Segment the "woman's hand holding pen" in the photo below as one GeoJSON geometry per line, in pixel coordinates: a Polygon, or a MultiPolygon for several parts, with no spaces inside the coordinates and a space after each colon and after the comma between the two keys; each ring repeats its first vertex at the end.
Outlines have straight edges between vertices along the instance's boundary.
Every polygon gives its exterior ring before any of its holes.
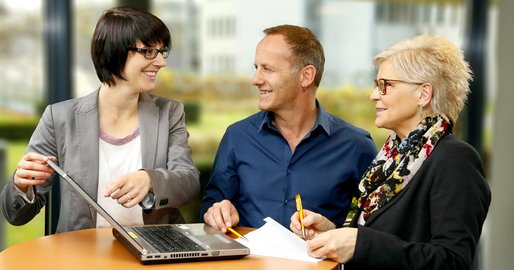
{"type": "MultiPolygon", "coordinates": [[[[353,257],[356,242],[357,232],[357,228],[346,228],[334,229],[336,228],[335,224],[325,217],[317,213],[304,209],[303,210],[303,222],[306,232],[306,241],[309,254],[314,257],[321,258],[327,258],[341,263],[345,263],[353,257]]],[[[296,234],[301,237],[302,235],[299,213],[295,212],[291,217],[290,229],[296,234]]]]}
{"type": "Polygon", "coordinates": [[[239,216],[237,211],[234,205],[228,200],[224,200],[213,204],[204,215],[204,222],[216,228],[224,233],[226,232],[229,227],[236,226],[239,222],[239,216]]]}
{"type": "MultiPolygon", "coordinates": [[[[306,234],[306,239],[310,239],[316,235],[323,232],[336,228],[335,224],[325,217],[317,213],[304,209],[303,210],[303,224],[305,228],[306,234]]],[[[302,227],[300,221],[299,213],[295,212],[291,217],[290,229],[296,234],[302,237],[302,227]]]]}

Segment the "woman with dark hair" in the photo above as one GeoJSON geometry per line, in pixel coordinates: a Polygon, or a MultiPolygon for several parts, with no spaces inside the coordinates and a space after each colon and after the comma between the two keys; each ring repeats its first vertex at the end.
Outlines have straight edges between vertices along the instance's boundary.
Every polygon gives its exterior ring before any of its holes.
{"type": "MultiPolygon", "coordinates": [[[[331,221],[319,214],[306,210],[303,224],[307,229],[307,243],[309,251],[313,256],[326,257],[345,264],[343,269],[470,269],[491,200],[490,190],[485,180],[482,163],[475,149],[452,134],[452,129],[464,105],[470,90],[471,71],[461,51],[444,37],[419,36],[411,39],[401,41],[377,55],[374,60],[378,73],[375,81],[376,87],[370,98],[375,103],[376,113],[375,123],[377,127],[389,129],[392,133],[361,179],[359,187],[361,193],[358,203],[359,208],[348,228],[337,228],[331,221]]],[[[301,227],[297,212],[291,218],[291,229],[297,234],[301,234],[301,227]]]]}
{"type": "MultiPolygon", "coordinates": [[[[199,193],[199,173],[192,163],[191,150],[188,144],[188,134],[185,124],[183,105],[178,102],[149,94],[155,88],[157,72],[165,66],[172,44],[169,30],[161,20],[150,13],[126,7],[120,7],[106,10],[98,22],[91,42],[91,56],[101,85],[97,90],[86,96],[61,102],[47,106],[30,140],[26,152],[1,193],[1,206],[3,214],[11,224],[22,225],[31,220],[46,203],[49,191],[54,181],[53,171],[46,163],[47,156],[57,161],[58,165],[74,178],[82,188],[122,224],[129,225],[164,223],[180,223],[185,221],[178,209],[199,193]]],[[[61,182],[60,193],[60,216],[56,232],[61,232],[96,227],[111,226],[84,202],[65,182],[61,182]]]]}

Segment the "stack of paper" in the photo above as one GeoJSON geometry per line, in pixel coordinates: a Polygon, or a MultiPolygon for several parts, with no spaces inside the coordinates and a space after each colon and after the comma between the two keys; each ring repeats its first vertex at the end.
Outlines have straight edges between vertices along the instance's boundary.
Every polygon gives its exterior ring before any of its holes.
{"type": "Polygon", "coordinates": [[[249,241],[240,238],[236,240],[251,249],[249,254],[298,260],[312,262],[319,262],[321,260],[308,255],[305,241],[293,233],[271,218],[268,217],[263,220],[267,222],[260,228],[245,235],[245,236],[249,241]]]}

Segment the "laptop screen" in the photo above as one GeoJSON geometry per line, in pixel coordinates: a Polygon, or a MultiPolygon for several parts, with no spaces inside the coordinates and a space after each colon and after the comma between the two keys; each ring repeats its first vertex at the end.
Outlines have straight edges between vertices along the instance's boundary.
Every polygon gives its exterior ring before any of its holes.
{"type": "Polygon", "coordinates": [[[48,159],[47,162],[63,179],[72,186],[74,190],[78,192],[87,202],[91,206],[114,227],[118,231],[126,236],[127,240],[131,242],[136,248],[140,249],[142,254],[146,254],[147,252],[145,248],[144,248],[138,243],[130,237],[130,234],[114,219],[110,215],[84,190],[65,172],[59,167],[50,159],[48,159]]]}

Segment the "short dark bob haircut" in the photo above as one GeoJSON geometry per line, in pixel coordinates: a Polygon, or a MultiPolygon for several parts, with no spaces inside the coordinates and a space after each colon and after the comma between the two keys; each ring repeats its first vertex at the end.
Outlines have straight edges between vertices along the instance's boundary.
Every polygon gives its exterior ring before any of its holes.
{"type": "Polygon", "coordinates": [[[100,18],[94,31],[91,44],[91,56],[98,77],[101,82],[111,86],[116,86],[114,76],[118,77],[124,80],[122,73],[127,59],[129,48],[134,48],[139,40],[145,46],[154,46],[162,43],[164,47],[172,48],[170,31],[160,19],[151,13],[139,10],[129,7],[116,7],[111,9],[106,10],[100,18]]]}

